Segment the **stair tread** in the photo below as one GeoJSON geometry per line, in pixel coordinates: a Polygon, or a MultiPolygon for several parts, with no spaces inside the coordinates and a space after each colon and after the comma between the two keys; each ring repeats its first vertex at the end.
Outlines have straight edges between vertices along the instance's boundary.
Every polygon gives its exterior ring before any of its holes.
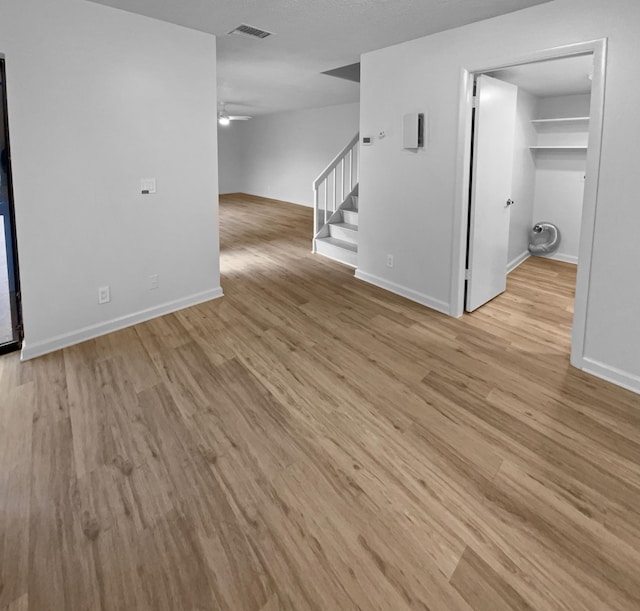
{"type": "Polygon", "coordinates": [[[353,252],[357,252],[357,244],[352,243],[341,240],[333,237],[325,237],[321,238],[317,238],[317,241],[327,243],[353,252]]]}
{"type": "Polygon", "coordinates": [[[358,226],[356,225],[345,222],[339,222],[337,223],[331,223],[332,225],[345,229],[356,231],[358,230],[358,226]]]}

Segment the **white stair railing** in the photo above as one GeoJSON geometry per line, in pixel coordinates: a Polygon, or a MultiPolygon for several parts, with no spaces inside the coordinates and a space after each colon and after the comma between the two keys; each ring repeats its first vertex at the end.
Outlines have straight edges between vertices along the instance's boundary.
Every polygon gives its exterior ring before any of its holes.
{"type": "Polygon", "coordinates": [[[314,239],[318,236],[319,232],[331,216],[359,182],[359,161],[358,157],[359,151],[359,134],[356,134],[352,139],[319,176],[313,183],[314,197],[314,239]]]}

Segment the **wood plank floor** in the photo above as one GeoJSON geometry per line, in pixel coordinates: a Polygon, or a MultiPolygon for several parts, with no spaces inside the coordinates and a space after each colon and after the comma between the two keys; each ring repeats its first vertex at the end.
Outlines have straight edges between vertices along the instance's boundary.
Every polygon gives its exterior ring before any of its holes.
{"type": "Polygon", "coordinates": [[[531,259],[510,275],[508,292],[473,314],[456,321],[354,279],[353,271],[309,253],[312,222],[309,209],[234,196],[221,202],[223,298],[22,364],[16,354],[0,357],[0,611],[149,610],[387,610],[640,609],[640,397],[573,369],[568,365],[574,277],[571,265],[531,259]]]}

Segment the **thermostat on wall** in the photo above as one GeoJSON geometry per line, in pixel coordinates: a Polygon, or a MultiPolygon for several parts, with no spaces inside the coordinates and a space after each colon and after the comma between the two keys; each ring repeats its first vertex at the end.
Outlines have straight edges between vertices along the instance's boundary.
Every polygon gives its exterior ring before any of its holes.
{"type": "Polygon", "coordinates": [[[369,136],[363,136],[362,139],[362,144],[365,145],[372,145],[373,143],[373,137],[369,136]]]}
{"type": "Polygon", "coordinates": [[[141,194],[156,194],[156,178],[146,178],[140,180],[140,186],[141,194]]]}

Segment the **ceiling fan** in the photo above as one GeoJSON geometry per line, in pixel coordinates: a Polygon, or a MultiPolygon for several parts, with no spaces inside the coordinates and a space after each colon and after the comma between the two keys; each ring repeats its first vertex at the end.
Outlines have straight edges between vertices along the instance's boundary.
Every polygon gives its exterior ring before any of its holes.
{"type": "Polygon", "coordinates": [[[218,115],[218,123],[223,126],[229,125],[231,121],[244,121],[248,120],[252,118],[251,116],[233,115],[228,114],[225,108],[225,103],[221,102],[219,105],[218,115]]]}

